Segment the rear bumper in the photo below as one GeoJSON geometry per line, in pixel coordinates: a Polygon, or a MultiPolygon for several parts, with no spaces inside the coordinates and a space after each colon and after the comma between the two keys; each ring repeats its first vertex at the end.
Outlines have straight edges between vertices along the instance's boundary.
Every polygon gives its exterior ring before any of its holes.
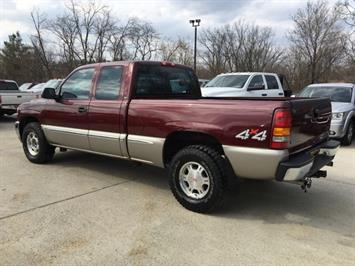
{"type": "Polygon", "coordinates": [[[330,140],[325,143],[312,149],[293,156],[289,156],[289,159],[286,161],[280,162],[276,172],[276,181],[298,181],[302,180],[306,177],[311,177],[315,175],[321,168],[329,164],[333,160],[335,155],[339,148],[340,144],[338,141],[330,140]]]}

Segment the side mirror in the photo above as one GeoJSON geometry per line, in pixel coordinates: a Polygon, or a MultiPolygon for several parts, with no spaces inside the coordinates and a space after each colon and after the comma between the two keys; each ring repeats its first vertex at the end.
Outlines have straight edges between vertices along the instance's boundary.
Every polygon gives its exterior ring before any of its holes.
{"type": "Polygon", "coordinates": [[[58,95],[56,93],[55,89],[51,88],[45,88],[42,93],[41,97],[45,99],[56,99],[54,100],[58,99],[58,95]]]}
{"type": "Polygon", "coordinates": [[[250,87],[247,88],[247,91],[263,90],[265,89],[265,85],[261,84],[259,85],[257,85],[250,87]]]}

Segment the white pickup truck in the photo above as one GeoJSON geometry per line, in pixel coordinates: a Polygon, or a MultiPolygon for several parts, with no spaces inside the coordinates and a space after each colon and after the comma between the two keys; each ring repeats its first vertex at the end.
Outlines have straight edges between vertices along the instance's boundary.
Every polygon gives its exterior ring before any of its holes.
{"type": "Polygon", "coordinates": [[[31,101],[32,99],[39,98],[37,97],[39,96],[34,93],[30,92],[24,92],[20,91],[16,82],[11,80],[0,80],[0,117],[6,114],[7,115],[11,115],[17,112],[17,107],[22,103],[31,101]]]}
{"type": "Polygon", "coordinates": [[[274,73],[256,72],[237,72],[233,73],[224,73],[217,76],[205,85],[205,87],[201,88],[202,96],[207,97],[279,97],[290,96],[292,92],[288,89],[285,89],[283,85],[288,85],[283,76],[274,73]]]}

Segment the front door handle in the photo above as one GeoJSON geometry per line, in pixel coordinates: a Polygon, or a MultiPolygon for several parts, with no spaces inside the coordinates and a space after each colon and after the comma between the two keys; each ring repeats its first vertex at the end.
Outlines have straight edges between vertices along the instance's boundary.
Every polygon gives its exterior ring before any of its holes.
{"type": "Polygon", "coordinates": [[[265,93],[263,93],[262,96],[267,96],[267,94],[265,93]]]}
{"type": "Polygon", "coordinates": [[[81,113],[86,113],[87,111],[88,110],[86,106],[82,106],[78,107],[78,112],[81,113]]]}

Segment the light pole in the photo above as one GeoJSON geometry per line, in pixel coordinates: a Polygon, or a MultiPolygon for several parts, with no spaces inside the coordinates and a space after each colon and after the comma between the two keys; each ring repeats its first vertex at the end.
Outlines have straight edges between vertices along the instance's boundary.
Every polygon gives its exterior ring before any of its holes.
{"type": "Polygon", "coordinates": [[[194,47],[194,70],[196,73],[196,65],[197,49],[197,27],[200,26],[201,19],[196,19],[192,20],[189,20],[189,21],[195,29],[194,47]]]}

